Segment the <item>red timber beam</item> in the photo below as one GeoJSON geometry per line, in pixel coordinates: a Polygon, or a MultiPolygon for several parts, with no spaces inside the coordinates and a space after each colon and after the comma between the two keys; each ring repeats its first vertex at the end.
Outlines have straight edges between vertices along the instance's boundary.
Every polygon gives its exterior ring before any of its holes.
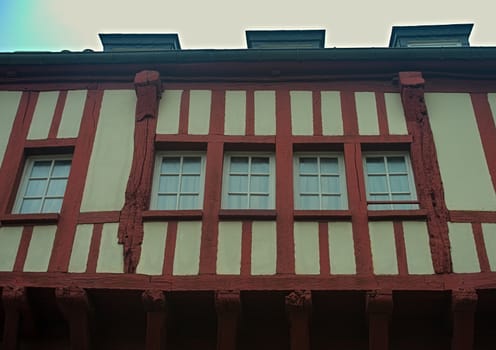
{"type": "Polygon", "coordinates": [[[373,291],[366,294],[366,305],[369,322],[369,350],[385,350],[389,349],[390,331],[390,323],[393,306],[392,291],[373,291]]]}
{"type": "Polygon", "coordinates": [[[159,290],[147,290],[142,293],[142,299],[145,310],[147,314],[146,341],[146,350],[156,350],[165,349],[166,345],[166,317],[167,305],[164,292],[159,290]]]}
{"type": "Polygon", "coordinates": [[[285,299],[287,315],[288,315],[290,330],[290,350],[310,350],[310,321],[312,305],[311,291],[293,291],[285,299]]]}
{"type": "Polygon", "coordinates": [[[91,349],[90,322],[91,312],[92,308],[86,292],[84,289],[77,287],[65,287],[63,288],[55,288],[55,294],[59,308],[69,324],[71,349],[76,350],[87,350],[91,349]]]}
{"type": "Polygon", "coordinates": [[[124,268],[126,273],[134,273],[138,264],[141,252],[141,245],[143,238],[142,213],[148,208],[151,188],[154,154],[154,142],[158,111],[158,106],[161,94],[161,85],[159,72],[154,71],[142,71],[136,74],[134,82],[137,98],[135,117],[134,146],[133,161],[125,195],[125,203],[121,213],[118,232],[119,243],[124,245],[124,268]]]}
{"type": "Polygon", "coordinates": [[[420,72],[400,72],[399,77],[401,88],[401,95],[408,131],[413,140],[410,151],[417,189],[417,193],[421,208],[427,210],[427,222],[429,230],[430,245],[435,273],[448,273],[452,271],[447,223],[449,216],[444,197],[444,193],[433,136],[424,97],[424,80],[420,72]]]}
{"type": "Polygon", "coordinates": [[[477,305],[478,296],[474,289],[469,289],[465,290],[452,291],[452,304],[453,326],[452,344],[451,349],[454,350],[469,350],[473,349],[474,343],[475,317],[475,313],[477,305]]]}
{"type": "Polygon", "coordinates": [[[217,350],[233,350],[237,348],[237,337],[238,335],[239,319],[241,311],[240,291],[217,291],[215,297],[215,304],[217,315],[217,350]]]}

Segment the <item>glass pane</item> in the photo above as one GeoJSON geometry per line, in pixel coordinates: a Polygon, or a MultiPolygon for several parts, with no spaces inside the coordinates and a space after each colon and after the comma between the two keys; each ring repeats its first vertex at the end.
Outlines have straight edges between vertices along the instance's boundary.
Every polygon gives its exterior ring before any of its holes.
{"type": "MultiPolygon", "coordinates": [[[[419,208],[417,204],[393,204],[393,209],[400,210],[406,210],[417,209],[419,208]]],[[[407,200],[409,201],[413,200],[411,195],[393,195],[392,197],[393,201],[407,200]]]]}
{"type": "Polygon", "coordinates": [[[41,209],[41,199],[24,199],[21,206],[20,211],[20,213],[39,213],[41,209]]]}
{"type": "Polygon", "coordinates": [[[300,209],[320,209],[319,196],[317,195],[307,195],[303,196],[299,196],[299,205],[300,209]]]}
{"type": "Polygon", "coordinates": [[[33,165],[30,177],[45,177],[45,178],[49,176],[50,167],[51,165],[51,161],[35,161],[33,165]]]}
{"type": "Polygon", "coordinates": [[[230,175],[229,177],[228,190],[230,192],[240,192],[247,193],[248,191],[248,176],[246,175],[230,175]]]}
{"type": "Polygon", "coordinates": [[[252,209],[268,209],[268,202],[269,198],[268,196],[258,195],[251,195],[250,198],[250,206],[248,206],[252,209]]]}
{"type": "Polygon", "coordinates": [[[300,157],[299,160],[299,170],[300,174],[317,174],[317,159],[315,158],[306,158],[300,157]]]}
{"type": "Polygon", "coordinates": [[[335,209],[340,209],[342,208],[341,201],[341,196],[322,196],[322,209],[334,210],[335,209]]]}
{"type": "Polygon", "coordinates": [[[320,168],[321,174],[338,174],[339,172],[338,163],[338,159],[336,158],[320,158],[320,168]]]}
{"type": "Polygon", "coordinates": [[[247,199],[248,199],[247,195],[229,195],[228,198],[227,208],[232,209],[242,209],[247,208],[247,199]]]}
{"type": "Polygon", "coordinates": [[[179,177],[178,175],[161,175],[160,177],[159,188],[159,192],[162,193],[178,193],[179,177]]]}
{"type": "Polygon", "coordinates": [[[201,166],[201,157],[184,157],[183,160],[183,173],[194,174],[200,174],[201,166]]]}
{"type": "Polygon", "coordinates": [[[410,191],[409,187],[408,176],[406,175],[390,175],[390,184],[391,190],[393,193],[398,192],[405,192],[409,193],[410,191]]]}
{"type": "Polygon", "coordinates": [[[66,177],[66,179],[69,175],[71,164],[71,160],[56,160],[52,172],[52,177],[66,177]]]}
{"type": "MultiPolygon", "coordinates": [[[[389,204],[369,204],[368,208],[372,210],[387,210],[392,208],[393,207],[389,204]]],[[[370,195],[368,199],[370,201],[389,201],[390,199],[388,195],[370,195]]]]}
{"type": "Polygon", "coordinates": [[[381,174],[385,173],[385,170],[384,161],[383,157],[367,157],[366,160],[367,174],[376,173],[381,173],[381,174]]]}
{"type": "Polygon", "coordinates": [[[176,206],[176,195],[159,195],[158,198],[157,205],[157,209],[168,210],[173,210],[177,209],[176,206]]]}
{"type": "Polygon", "coordinates": [[[47,180],[29,180],[28,183],[26,190],[25,196],[43,196],[44,194],[46,184],[47,180]]]}
{"type": "Polygon", "coordinates": [[[269,158],[267,157],[252,157],[251,164],[251,171],[252,173],[263,174],[269,174],[269,158]]]}
{"type": "Polygon", "coordinates": [[[401,156],[402,157],[387,157],[388,169],[390,173],[398,173],[398,172],[402,173],[406,173],[407,171],[406,165],[405,158],[401,156]]]}
{"type": "Polygon", "coordinates": [[[179,199],[179,209],[199,209],[198,200],[199,199],[198,195],[181,195],[179,199]]]}
{"type": "Polygon", "coordinates": [[[180,165],[180,157],[167,157],[162,159],[161,173],[166,174],[164,173],[173,174],[177,174],[179,173],[180,165]]]}
{"type": "Polygon", "coordinates": [[[316,175],[314,176],[300,176],[300,192],[303,193],[318,193],[319,191],[318,180],[318,176],[316,175]]]}
{"type": "Polygon", "coordinates": [[[67,182],[67,179],[53,179],[49,182],[47,194],[49,196],[63,196],[64,194],[67,182]]]}
{"type": "Polygon", "coordinates": [[[411,195],[409,194],[393,194],[392,196],[392,200],[394,201],[398,201],[405,200],[409,201],[413,200],[411,195]]]}
{"type": "Polygon", "coordinates": [[[62,199],[60,198],[56,198],[54,199],[46,199],[44,202],[42,212],[45,213],[56,213],[60,212],[61,207],[62,203],[62,199]]]}
{"type": "Polygon", "coordinates": [[[200,176],[198,175],[184,175],[183,177],[182,175],[181,186],[181,192],[188,192],[199,193],[200,183],[200,176]]]}
{"type": "Polygon", "coordinates": [[[267,175],[253,175],[251,176],[250,191],[251,193],[256,192],[270,193],[269,192],[269,176],[267,175]]]}
{"type": "Polygon", "coordinates": [[[230,172],[243,173],[248,173],[248,157],[231,157],[230,160],[230,172]]]}
{"type": "Polygon", "coordinates": [[[373,193],[388,193],[387,182],[386,176],[370,176],[370,174],[367,178],[368,188],[368,192],[373,193]]]}
{"type": "Polygon", "coordinates": [[[337,176],[322,176],[321,179],[321,189],[322,193],[334,193],[338,194],[341,192],[340,185],[339,177],[337,176]]]}

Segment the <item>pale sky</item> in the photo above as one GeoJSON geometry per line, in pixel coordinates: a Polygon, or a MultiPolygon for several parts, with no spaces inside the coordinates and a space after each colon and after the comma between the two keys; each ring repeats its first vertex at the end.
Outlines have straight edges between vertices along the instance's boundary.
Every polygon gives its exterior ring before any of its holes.
{"type": "Polygon", "coordinates": [[[475,23],[470,40],[472,46],[496,46],[495,4],[490,0],[346,0],[342,1],[330,0],[251,0],[247,1],[229,0],[134,0],[0,0],[0,52],[21,51],[59,51],[64,49],[78,51],[89,48],[98,51],[103,50],[97,33],[178,33],[182,49],[199,49],[246,48],[245,30],[262,29],[326,29],[326,47],[387,47],[392,25],[446,24],[455,23],[475,23]]]}

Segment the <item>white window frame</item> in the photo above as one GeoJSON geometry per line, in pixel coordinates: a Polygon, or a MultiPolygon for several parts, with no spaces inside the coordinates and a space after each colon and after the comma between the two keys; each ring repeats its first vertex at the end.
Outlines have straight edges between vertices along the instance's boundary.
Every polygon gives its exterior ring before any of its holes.
{"type": "MultiPolygon", "coordinates": [[[[164,151],[156,153],[155,163],[150,204],[150,210],[200,210],[203,208],[203,204],[205,185],[205,167],[206,159],[205,152],[185,151],[164,151]],[[179,203],[181,182],[178,183],[179,190],[176,194],[176,209],[166,209],[158,208],[159,182],[161,173],[160,172],[163,158],[168,157],[180,157],[180,166],[182,165],[184,157],[201,157],[200,172],[200,179],[198,199],[198,208],[179,209],[179,203]]],[[[180,167],[179,178],[183,176],[182,170],[180,167]]]]}
{"type": "MultiPolygon", "coordinates": [[[[382,157],[386,159],[389,157],[404,157],[405,159],[409,190],[412,197],[404,201],[417,201],[416,189],[414,175],[409,152],[364,152],[362,155],[363,161],[364,179],[366,190],[367,201],[372,201],[370,197],[370,192],[368,188],[368,175],[366,161],[367,158],[371,158],[382,157]]],[[[378,204],[368,203],[367,207],[370,210],[415,210],[419,209],[419,204],[403,204],[394,203],[388,204],[378,204]],[[374,206],[377,205],[390,206],[386,209],[378,208],[370,208],[370,206],[374,206]],[[397,206],[409,205],[412,207],[410,208],[398,208],[397,206]]],[[[387,165],[387,160],[385,160],[385,173],[388,192],[387,194],[391,202],[395,202],[392,198],[393,194],[391,190],[390,174],[387,165]]]]}
{"type": "MultiPolygon", "coordinates": [[[[51,176],[53,168],[55,161],[62,160],[71,160],[71,167],[68,175],[66,179],[68,180],[70,173],[72,169],[72,154],[69,155],[50,155],[30,156],[26,157],[25,164],[22,175],[21,180],[16,196],[15,205],[14,203],[13,213],[18,214],[40,214],[55,213],[53,212],[46,212],[42,211],[44,203],[46,199],[55,198],[61,198],[62,202],[61,207],[62,207],[65,195],[67,188],[67,183],[62,197],[58,196],[48,196],[46,192],[47,192],[49,183],[52,178],[51,176]],[[25,193],[26,192],[30,177],[29,176],[36,161],[51,161],[51,164],[44,191],[44,195],[40,197],[42,201],[40,208],[40,211],[36,212],[25,213],[21,213],[21,209],[24,199],[26,198],[25,193]]],[[[54,212],[59,213],[60,211],[54,212]]]]}
{"type": "Polygon", "coordinates": [[[346,182],[346,174],[345,170],[344,157],[342,153],[332,152],[299,152],[294,154],[293,166],[294,182],[294,201],[296,210],[344,210],[348,209],[347,187],[346,182]],[[319,189],[317,193],[319,200],[319,209],[309,208],[305,208],[302,204],[300,195],[301,195],[299,183],[300,176],[299,169],[299,158],[317,158],[319,165],[321,158],[337,158],[338,162],[338,168],[339,184],[341,204],[339,208],[322,208],[322,198],[325,194],[322,193],[321,184],[321,177],[320,166],[317,167],[317,173],[319,189]]]}
{"type": "MultiPolygon", "coordinates": [[[[222,193],[222,209],[244,210],[248,209],[265,210],[271,210],[275,209],[275,158],[274,153],[268,152],[229,152],[224,154],[223,178],[222,193]],[[251,164],[251,159],[255,157],[264,157],[269,158],[269,181],[268,204],[267,208],[249,208],[251,190],[248,186],[247,199],[248,206],[245,208],[231,208],[227,206],[228,201],[229,189],[228,187],[229,183],[229,172],[231,161],[231,157],[250,157],[249,165],[251,164]]],[[[249,187],[251,173],[248,165],[248,185],[249,187]]]]}

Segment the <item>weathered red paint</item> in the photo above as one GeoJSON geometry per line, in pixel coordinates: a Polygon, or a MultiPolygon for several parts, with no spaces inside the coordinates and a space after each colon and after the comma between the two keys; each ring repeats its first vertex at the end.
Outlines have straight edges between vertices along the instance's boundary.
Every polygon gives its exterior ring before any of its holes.
{"type": "Polygon", "coordinates": [[[350,91],[341,91],[340,96],[342,114],[343,122],[343,127],[344,135],[347,136],[353,135],[358,135],[358,123],[356,107],[355,98],[354,92],[350,91]]]}
{"type": "Polygon", "coordinates": [[[225,90],[214,89],[212,90],[210,118],[209,133],[211,135],[224,135],[225,115],[225,90]]]}
{"type": "Polygon", "coordinates": [[[312,98],[313,120],[313,135],[318,136],[322,136],[323,128],[322,121],[321,98],[321,92],[319,89],[316,89],[312,90],[312,98]]]}
{"type": "Polygon", "coordinates": [[[26,288],[20,286],[13,285],[9,286],[5,286],[2,291],[2,300],[5,311],[5,323],[3,333],[3,345],[2,349],[9,350],[15,350],[19,348],[19,336],[21,328],[26,335],[35,335],[38,331],[29,302],[26,288]]]}
{"type": "Polygon", "coordinates": [[[239,291],[228,291],[222,290],[215,293],[215,303],[217,315],[217,350],[229,350],[237,348],[237,339],[238,325],[241,309],[241,300],[239,291]]]}
{"type": "Polygon", "coordinates": [[[60,91],[59,94],[56,104],[51,124],[48,135],[48,139],[53,139],[57,138],[57,135],[62,117],[65,104],[68,92],[66,90],[64,91],[60,91]]]}
{"type": "Polygon", "coordinates": [[[55,224],[58,222],[60,215],[56,213],[44,213],[40,214],[8,214],[0,217],[0,221],[1,225],[6,226],[33,225],[38,224],[55,224]]]}
{"type": "Polygon", "coordinates": [[[474,239],[478,257],[481,272],[490,272],[490,266],[484,239],[482,227],[481,223],[476,223],[472,222],[472,230],[474,235],[474,239]]]}
{"type": "Polygon", "coordinates": [[[330,268],[329,244],[328,222],[322,221],[318,223],[319,248],[319,256],[320,274],[323,276],[327,276],[331,273],[330,268]]]}
{"type": "Polygon", "coordinates": [[[472,289],[452,291],[452,303],[453,321],[452,350],[462,350],[473,349],[474,343],[475,315],[478,297],[476,291],[472,289]]]}
{"type": "Polygon", "coordinates": [[[88,256],[86,270],[87,273],[95,273],[96,271],[98,260],[102,235],[103,224],[99,223],[98,224],[94,224],[93,229],[88,256]]]}
{"type": "Polygon", "coordinates": [[[177,235],[177,228],[178,224],[177,221],[171,221],[167,223],[166,241],[164,253],[163,272],[163,276],[171,276],[173,273],[173,268],[175,252],[176,243],[177,235]]]}
{"type": "Polygon", "coordinates": [[[240,276],[249,276],[251,273],[251,268],[252,260],[251,262],[252,248],[252,221],[246,220],[242,222],[242,232],[241,253],[241,257],[240,276]]]}
{"type": "Polygon", "coordinates": [[[164,349],[166,344],[167,330],[166,331],[167,311],[167,300],[164,293],[159,290],[145,290],[142,294],[142,299],[145,310],[147,314],[146,329],[146,350],[157,350],[164,349]]]}
{"type": "Polygon", "coordinates": [[[252,136],[254,135],[255,125],[255,103],[254,90],[252,89],[247,89],[246,92],[246,119],[245,132],[246,136],[252,136]]]}
{"type": "Polygon", "coordinates": [[[390,328],[390,321],[393,308],[393,300],[391,291],[373,291],[366,294],[366,305],[369,321],[369,350],[384,350],[389,349],[390,328]]]}
{"type": "Polygon", "coordinates": [[[119,222],[120,215],[120,211],[103,211],[101,212],[84,212],[79,214],[77,223],[80,224],[106,223],[119,222]]]}
{"type": "Polygon", "coordinates": [[[33,231],[33,225],[27,225],[23,227],[21,239],[17,253],[16,258],[13,269],[14,272],[23,271],[24,266],[28,251],[33,231]]]}
{"type": "Polygon", "coordinates": [[[306,290],[304,291],[292,291],[285,299],[285,303],[289,321],[290,335],[289,333],[290,341],[290,350],[310,350],[310,320],[312,305],[312,296],[310,291],[306,290]]]}
{"type": "Polygon", "coordinates": [[[384,93],[382,92],[375,92],[376,107],[377,111],[379,130],[380,135],[389,135],[389,128],[388,123],[386,106],[384,93]]]}
{"type": "Polygon", "coordinates": [[[399,275],[408,275],[408,269],[406,251],[404,236],[403,226],[401,221],[394,221],[393,224],[394,232],[395,244],[397,259],[398,271],[399,275]]]}
{"type": "Polygon", "coordinates": [[[188,133],[188,124],[190,97],[190,89],[186,89],[182,91],[180,107],[179,124],[179,129],[178,131],[179,135],[187,135],[188,133]]]}
{"type": "Polygon", "coordinates": [[[449,218],[451,222],[477,222],[492,223],[496,223],[496,212],[484,211],[459,211],[449,210],[449,218]]]}

